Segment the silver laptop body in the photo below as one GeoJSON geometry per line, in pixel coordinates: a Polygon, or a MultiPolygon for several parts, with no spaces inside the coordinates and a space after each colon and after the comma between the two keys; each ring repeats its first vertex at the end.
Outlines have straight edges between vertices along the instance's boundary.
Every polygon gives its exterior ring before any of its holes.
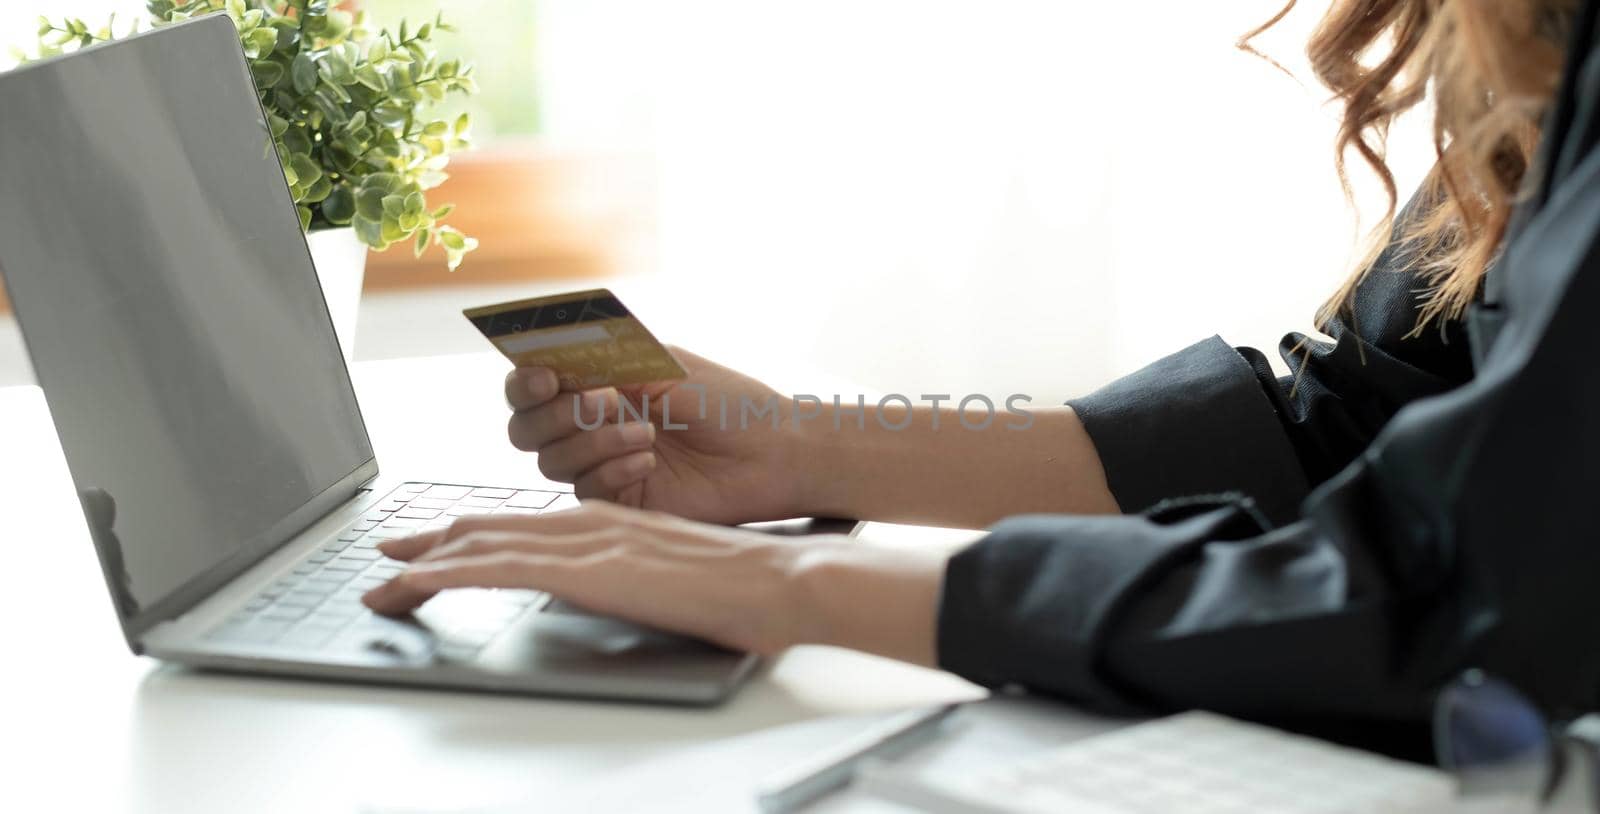
{"type": "Polygon", "coordinates": [[[399,570],[375,551],[375,542],[474,511],[551,511],[574,502],[571,495],[381,477],[287,186],[232,22],[214,14],[0,74],[0,268],[61,440],[127,641],[133,651],[184,664],[245,672],[514,692],[703,704],[725,699],[754,667],[755,657],[577,611],[532,591],[452,591],[440,595],[407,621],[374,616],[359,605],[360,592],[399,570]]]}

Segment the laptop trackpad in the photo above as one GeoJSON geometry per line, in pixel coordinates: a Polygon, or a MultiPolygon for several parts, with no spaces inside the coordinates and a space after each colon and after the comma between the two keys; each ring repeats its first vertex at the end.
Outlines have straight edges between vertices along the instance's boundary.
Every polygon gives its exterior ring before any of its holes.
{"type": "Polygon", "coordinates": [[[708,658],[720,661],[731,655],[729,651],[695,639],[664,632],[613,618],[591,614],[573,606],[557,601],[500,636],[480,660],[494,667],[516,669],[573,669],[603,665],[612,670],[636,666],[658,666],[664,663],[693,662],[708,658]]]}

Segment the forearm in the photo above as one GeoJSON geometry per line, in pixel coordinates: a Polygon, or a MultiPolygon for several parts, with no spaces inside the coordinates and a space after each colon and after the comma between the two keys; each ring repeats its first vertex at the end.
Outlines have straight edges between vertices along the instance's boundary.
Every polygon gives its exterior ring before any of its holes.
{"type": "Polygon", "coordinates": [[[1092,441],[1070,407],[1030,409],[1026,419],[1001,410],[981,429],[982,414],[970,415],[964,425],[956,410],[890,405],[881,411],[869,405],[861,416],[847,410],[838,416],[830,406],[823,406],[821,415],[801,425],[808,453],[798,475],[806,482],[803,492],[809,513],[899,522],[979,528],[1016,513],[1118,513],[1092,441]]]}
{"type": "Polygon", "coordinates": [[[842,543],[807,546],[799,556],[789,579],[791,617],[803,622],[793,635],[793,644],[825,644],[858,650],[925,666],[937,665],[936,628],[941,586],[949,552],[934,549],[922,550],[885,549],[848,540],[842,543]]]}

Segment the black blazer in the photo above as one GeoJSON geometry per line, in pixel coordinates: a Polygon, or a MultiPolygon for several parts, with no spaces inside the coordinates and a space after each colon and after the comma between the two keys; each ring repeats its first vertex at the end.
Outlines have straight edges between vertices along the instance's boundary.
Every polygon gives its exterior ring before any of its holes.
{"type": "MultiPolygon", "coordinates": [[[[1600,0],[1589,0],[1577,17],[1565,81],[1546,127],[1537,195],[1524,204],[1482,302],[1466,321],[1402,340],[1414,325],[1417,281],[1382,257],[1354,299],[1354,324],[1331,325],[1332,339],[1288,358],[1300,381],[1276,381],[1260,353],[1208,339],[1075,403],[1101,455],[1113,492],[1130,517],[1031,516],[1008,519],[948,563],[939,614],[938,647],[942,666],[987,686],[1015,685],[1112,710],[1152,712],[1199,706],[1339,737],[1350,732],[1420,735],[1437,688],[1466,667],[1480,667],[1516,684],[1553,714],[1595,707],[1600,682],[1600,347],[1593,327],[1600,324],[1600,0]]],[[[1378,743],[1400,752],[1410,744],[1378,743]]]]}

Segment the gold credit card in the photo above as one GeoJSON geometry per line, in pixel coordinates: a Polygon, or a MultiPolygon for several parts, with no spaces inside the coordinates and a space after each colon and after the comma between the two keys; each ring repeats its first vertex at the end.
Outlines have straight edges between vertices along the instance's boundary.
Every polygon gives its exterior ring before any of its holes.
{"type": "Polygon", "coordinates": [[[467,309],[462,313],[507,357],[520,366],[542,366],[554,369],[564,389],[576,390],[608,386],[626,386],[687,378],[687,371],[608,289],[596,289],[467,309]]]}

